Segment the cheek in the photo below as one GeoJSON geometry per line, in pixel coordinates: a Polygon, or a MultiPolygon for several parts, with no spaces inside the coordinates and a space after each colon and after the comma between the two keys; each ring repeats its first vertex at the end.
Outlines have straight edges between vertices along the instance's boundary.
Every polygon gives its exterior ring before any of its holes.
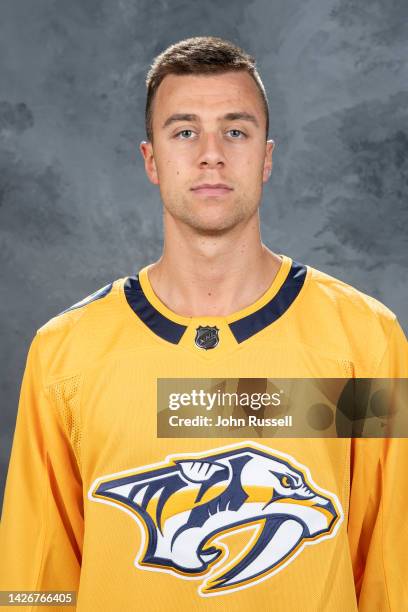
{"type": "Polygon", "coordinates": [[[169,157],[162,159],[159,168],[159,177],[162,187],[165,187],[168,192],[180,190],[181,185],[188,182],[190,176],[191,179],[191,172],[186,172],[179,160],[175,160],[174,158],[169,157]]]}
{"type": "Polygon", "coordinates": [[[163,155],[156,160],[158,173],[162,181],[171,181],[171,177],[175,175],[178,170],[174,161],[170,155],[163,155]]]}
{"type": "Polygon", "coordinates": [[[240,165],[238,176],[242,180],[246,182],[259,181],[259,177],[262,176],[263,170],[263,164],[258,160],[254,158],[245,158],[240,165]]]}
{"type": "Polygon", "coordinates": [[[164,156],[161,164],[165,166],[165,170],[169,175],[171,174],[175,175],[176,174],[180,174],[183,166],[183,161],[180,157],[172,155],[170,151],[165,157],[164,156]]]}
{"type": "Polygon", "coordinates": [[[263,165],[264,160],[264,156],[261,149],[257,147],[249,147],[241,151],[239,155],[236,156],[234,163],[238,164],[243,167],[249,171],[256,171],[258,167],[263,165]]]}

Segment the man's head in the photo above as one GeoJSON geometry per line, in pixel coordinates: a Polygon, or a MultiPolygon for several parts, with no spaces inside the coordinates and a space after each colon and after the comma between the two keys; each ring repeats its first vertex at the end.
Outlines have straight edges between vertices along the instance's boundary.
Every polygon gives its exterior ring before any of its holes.
{"type": "Polygon", "coordinates": [[[192,37],[172,45],[155,58],[147,75],[146,81],[147,93],[145,111],[145,128],[148,141],[153,142],[153,131],[152,118],[155,95],[160,84],[166,75],[209,75],[220,74],[231,71],[245,71],[252,77],[258,90],[265,115],[265,140],[268,136],[269,126],[269,112],[267,96],[263,84],[256,68],[255,59],[237,46],[226,40],[216,37],[192,37]]]}
{"type": "Polygon", "coordinates": [[[142,142],[140,146],[149,180],[159,185],[165,209],[174,218],[204,233],[224,231],[253,216],[259,207],[262,191],[262,183],[268,179],[272,166],[273,141],[267,140],[269,122],[267,98],[253,58],[232,43],[216,37],[196,37],[181,41],[167,49],[155,59],[147,76],[146,127],[148,142],[142,142]],[[203,185],[221,185],[226,188],[199,187],[203,185]]]}

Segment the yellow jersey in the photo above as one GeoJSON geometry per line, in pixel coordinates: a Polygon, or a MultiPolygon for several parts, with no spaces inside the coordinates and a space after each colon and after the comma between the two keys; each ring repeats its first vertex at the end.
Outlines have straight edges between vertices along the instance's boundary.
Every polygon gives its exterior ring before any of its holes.
{"type": "Polygon", "coordinates": [[[82,612],[151,611],[273,611],[379,612],[408,610],[408,523],[406,516],[408,481],[408,439],[293,438],[192,438],[157,436],[157,385],[159,379],[340,378],[376,377],[403,378],[408,377],[408,343],[395,315],[382,303],[331,276],[281,254],[282,266],[268,290],[251,305],[228,316],[184,317],[173,312],[153,293],[146,265],[137,275],[118,279],[48,321],[37,332],[30,346],[22,385],[5,491],[0,534],[0,591],[77,591],[76,609],[82,612]]]}

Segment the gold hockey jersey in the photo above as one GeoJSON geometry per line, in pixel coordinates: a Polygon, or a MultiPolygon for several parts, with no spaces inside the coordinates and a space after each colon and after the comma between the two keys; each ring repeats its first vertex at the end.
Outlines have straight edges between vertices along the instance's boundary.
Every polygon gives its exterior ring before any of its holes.
{"type": "Polygon", "coordinates": [[[238,611],[242,610],[322,612],[379,612],[408,610],[408,521],[406,517],[408,482],[408,439],[292,438],[265,437],[207,438],[158,437],[157,427],[157,383],[161,379],[408,377],[408,343],[395,316],[386,306],[337,279],[283,255],[281,267],[270,288],[253,304],[226,317],[180,317],[154,295],[145,266],[136,276],[120,278],[48,321],[37,332],[28,351],[6,484],[0,532],[0,591],[77,591],[77,611],[238,611]]]}

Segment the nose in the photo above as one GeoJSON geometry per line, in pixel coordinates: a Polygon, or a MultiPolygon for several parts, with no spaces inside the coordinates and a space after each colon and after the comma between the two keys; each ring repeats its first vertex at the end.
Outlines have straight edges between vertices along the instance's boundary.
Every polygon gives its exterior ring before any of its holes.
{"type": "Polygon", "coordinates": [[[219,137],[216,133],[207,133],[202,136],[200,144],[199,161],[200,167],[205,168],[221,167],[225,165],[225,158],[223,149],[219,137]]]}

